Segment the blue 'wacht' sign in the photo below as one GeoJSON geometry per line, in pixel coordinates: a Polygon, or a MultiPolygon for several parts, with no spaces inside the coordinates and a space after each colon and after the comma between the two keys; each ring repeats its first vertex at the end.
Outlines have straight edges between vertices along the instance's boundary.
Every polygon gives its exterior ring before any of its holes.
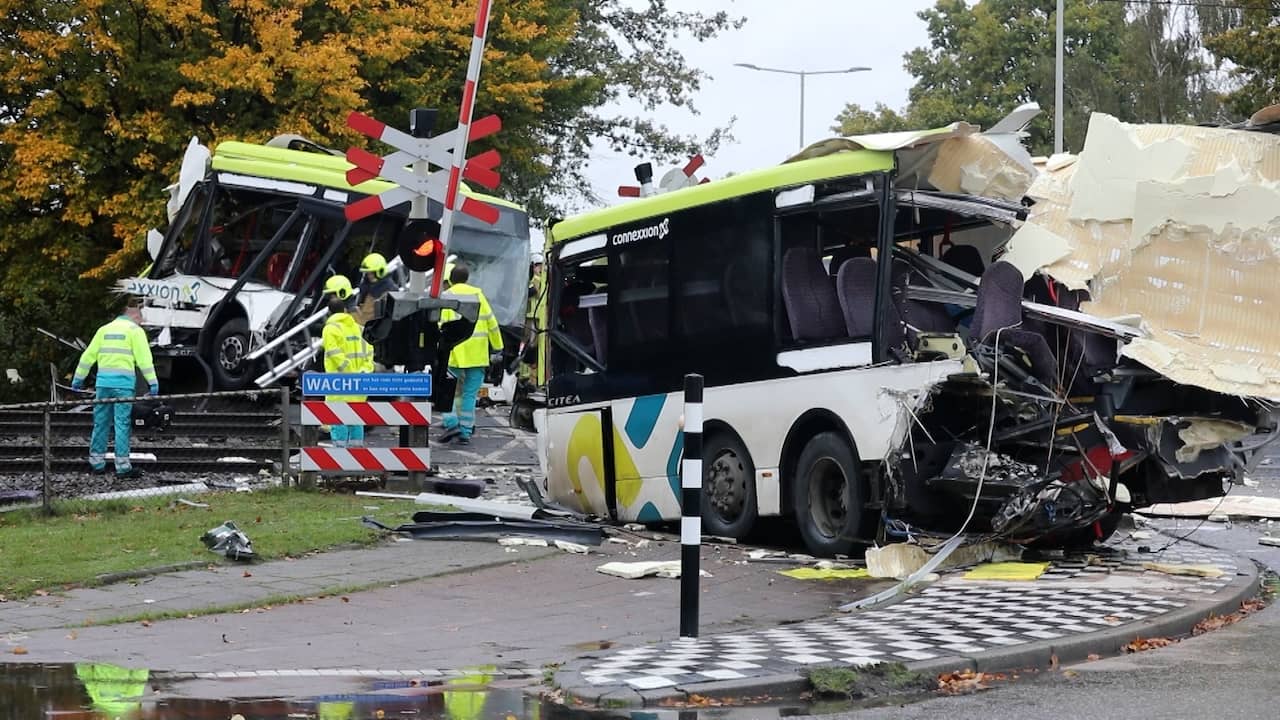
{"type": "Polygon", "coordinates": [[[405,374],[385,373],[304,373],[302,377],[303,396],[344,395],[426,397],[431,395],[432,387],[432,375],[424,373],[409,373],[405,374]]]}

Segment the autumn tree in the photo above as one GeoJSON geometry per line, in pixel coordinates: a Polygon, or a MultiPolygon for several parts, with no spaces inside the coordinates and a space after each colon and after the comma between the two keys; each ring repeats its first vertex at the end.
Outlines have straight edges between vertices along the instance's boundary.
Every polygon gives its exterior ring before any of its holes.
{"type": "MultiPolygon", "coordinates": [[[[109,282],[142,266],[144,231],[164,223],[165,187],[175,181],[184,146],[193,135],[211,147],[226,139],[260,142],[280,133],[297,133],[338,149],[367,142],[344,126],[345,115],[354,109],[403,125],[413,107],[438,107],[442,118],[456,117],[475,11],[474,0],[0,0],[0,282],[6,302],[0,306],[0,345],[11,350],[5,361],[30,379],[42,377],[41,363],[57,355],[53,345],[33,337],[33,325],[82,336],[105,318],[109,282]]],[[[713,151],[720,136],[689,138],[640,119],[609,114],[608,105],[621,96],[639,97],[648,109],[663,104],[686,106],[703,78],[672,45],[682,35],[703,40],[738,24],[727,15],[671,12],[661,0],[503,0],[495,1],[476,112],[500,114],[505,129],[484,144],[503,153],[501,193],[527,205],[536,217],[546,217],[563,199],[589,191],[583,176],[589,143],[600,141],[666,159],[696,150],[713,151]]]]}

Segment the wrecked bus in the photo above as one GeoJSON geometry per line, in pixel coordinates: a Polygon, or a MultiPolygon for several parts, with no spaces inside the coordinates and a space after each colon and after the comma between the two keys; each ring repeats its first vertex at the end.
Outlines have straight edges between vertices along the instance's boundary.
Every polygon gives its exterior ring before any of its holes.
{"type": "MultiPolygon", "coordinates": [[[[1218,497],[1275,434],[1269,404],[1229,387],[1200,382],[1193,373],[1174,374],[1151,353],[1130,354],[1161,330],[1130,316],[1125,303],[1109,304],[1110,290],[1055,273],[1078,262],[1066,229],[1054,225],[1063,200],[1040,187],[1062,181],[1061,157],[1043,172],[1021,146],[1020,131],[1039,110],[1030,105],[984,133],[962,122],[938,130],[835,139],[814,144],[783,164],[569,218],[549,228],[546,401],[534,414],[547,495],[569,508],[622,521],[670,521],[680,517],[681,376],[692,371],[705,376],[702,522],[705,533],[742,538],[765,516],[789,516],[814,555],[847,554],[859,543],[909,533],[970,532],[1025,543],[1077,544],[1108,537],[1125,511],[1155,503],[1218,497]]],[[[1078,231],[1083,243],[1120,230],[1090,222],[1078,231]]],[[[1079,165],[1096,162],[1086,148],[1079,165]]]]}
{"type": "MultiPolygon", "coordinates": [[[[267,385],[295,376],[311,359],[319,339],[319,300],[325,278],[340,273],[358,285],[360,260],[370,252],[382,253],[404,281],[398,258],[403,247],[419,245],[432,224],[408,220],[406,204],[353,223],[345,220],[345,205],[392,186],[380,178],[351,187],[344,175],[352,166],[337,153],[294,136],[282,136],[265,145],[221,142],[212,154],[193,138],[177,184],[170,187],[169,224],[165,232],[152,231],[147,241],[153,264],[140,276],[119,281],[122,291],[145,298],[142,323],[151,335],[158,371],[168,375],[175,361],[193,360],[203,367],[213,388],[228,390],[267,385]]],[[[520,206],[495,197],[476,195],[499,210],[499,219],[493,226],[460,214],[449,250],[452,260],[470,264],[473,281],[485,291],[513,351],[524,328],[529,246],[528,216],[520,206]]],[[[438,221],[443,207],[429,203],[428,217],[438,221]]]]}

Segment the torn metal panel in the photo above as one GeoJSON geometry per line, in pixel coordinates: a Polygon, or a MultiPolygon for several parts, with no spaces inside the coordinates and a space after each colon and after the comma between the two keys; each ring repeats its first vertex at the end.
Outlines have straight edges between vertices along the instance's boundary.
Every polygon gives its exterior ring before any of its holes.
{"type": "Polygon", "coordinates": [[[602,527],[565,520],[522,520],[498,518],[488,514],[463,512],[420,512],[413,516],[414,522],[391,527],[367,517],[361,519],[366,526],[390,532],[405,533],[417,539],[494,539],[502,537],[527,537],[542,538],[553,541],[561,540],[584,545],[598,546],[604,541],[604,533],[602,527]]]}
{"type": "Polygon", "coordinates": [[[1015,137],[1009,142],[999,142],[996,138],[978,135],[949,138],[939,146],[936,158],[927,177],[928,183],[939,190],[1017,201],[1023,197],[1035,177],[1035,170],[1028,154],[1015,137]]]}
{"type": "Polygon", "coordinates": [[[1042,265],[1045,272],[1073,288],[1088,288],[1093,300],[1081,308],[1098,316],[1141,315],[1147,334],[1122,348],[1122,353],[1177,382],[1235,395],[1280,399],[1280,334],[1269,329],[1280,292],[1275,281],[1280,269],[1280,136],[1218,128],[1165,125],[1128,125],[1106,115],[1093,115],[1083,153],[1075,164],[1041,174],[1028,193],[1038,201],[1028,221],[1013,239],[1010,252],[1026,266],[1058,254],[1065,241],[1070,254],[1042,265]]]}

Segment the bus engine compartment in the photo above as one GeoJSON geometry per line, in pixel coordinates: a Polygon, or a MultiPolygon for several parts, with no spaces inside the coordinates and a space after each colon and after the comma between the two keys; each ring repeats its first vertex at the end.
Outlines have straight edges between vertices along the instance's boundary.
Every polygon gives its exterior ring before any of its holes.
{"type": "Polygon", "coordinates": [[[962,531],[1024,544],[1063,546],[1092,543],[1113,533],[1123,512],[1159,504],[1220,497],[1243,480],[1278,434],[1274,398],[1280,397],[1279,337],[1268,313],[1278,296],[1273,279],[1280,267],[1275,238],[1280,141],[1267,124],[1236,128],[1129,125],[1095,114],[1081,155],[1047,159],[1025,192],[1026,218],[984,261],[972,246],[959,263],[898,245],[893,260],[889,339],[902,361],[921,362],[946,357],[962,360],[962,370],[918,392],[902,395],[896,452],[874,470],[886,530],[962,531]]]}

